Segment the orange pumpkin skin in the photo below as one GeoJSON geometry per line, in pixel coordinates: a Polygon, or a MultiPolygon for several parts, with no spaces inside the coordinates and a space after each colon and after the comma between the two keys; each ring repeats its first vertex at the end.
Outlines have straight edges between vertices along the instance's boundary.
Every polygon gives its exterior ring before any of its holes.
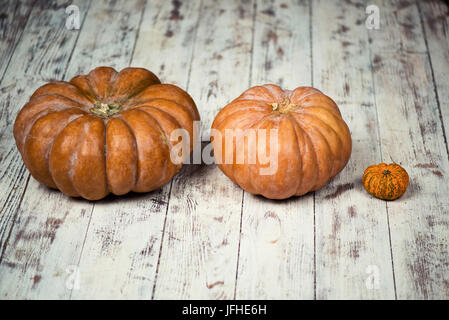
{"type": "MultiPolygon", "coordinates": [[[[94,200],[100,199],[111,193],[121,196],[131,191],[146,192],[157,189],[167,183],[181,168],[182,164],[174,164],[170,159],[170,134],[174,129],[183,128],[193,137],[193,121],[200,119],[195,103],[187,93],[178,87],[168,84],[161,84],[160,80],[150,71],[140,68],[126,68],[118,72],[109,67],[98,67],[86,75],[76,76],[68,82],[63,81],[48,83],[37,89],[17,116],[14,126],[14,137],[24,163],[34,178],[48,187],[57,189],[70,196],[94,200]]],[[[193,139],[190,144],[193,150],[193,139]]]]}
{"type": "Polygon", "coordinates": [[[376,197],[385,200],[395,200],[404,194],[409,184],[409,177],[405,169],[403,169],[399,164],[389,164],[381,163],[377,165],[371,165],[365,170],[362,181],[367,192],[376,197]]]}
{"type": "MultiPolygon", "coordinates": [[[[246,129],[278,129],[277,144],[278,148],[277,169],[273,174],[260,174],[260,169],[270,166],[260,161],[258,154],[255,161],[250,162],[246,152],[250,150],[256,150],[261,146],[257,142],[255,146],[250,146],[248,140],[244,139],[245,156],[244,161],[236,161],[235,152],[236,148],[241,146],[236,138],[232,140],[232,148],[226,148],[226,138],[221,139],[223,152],[217,156],[217,149],[219,142],[212,136],[215,154],[219,168],[234,182],[251,194],[260,194],[269,199],[284,199],[293,196],[299,196],[322,187],[345,167],[350,157],[352,146],[350,132],[340,113],[339,109],[333,100],[318,90],[311,87],[299,87],[294,90],[282,90],[279,86],[268,84],[267,85],[252,87],[222,109],[217,115],[212,125],[212,129],[218,130],[224,138],[225,130],[246,129]],[[226,157],[232,158],[234,156],[233,162],[226,163],[226,157]]],[[[270,136],[267,132],[266,139],[266,151],[270,155],[270,136]]]]}

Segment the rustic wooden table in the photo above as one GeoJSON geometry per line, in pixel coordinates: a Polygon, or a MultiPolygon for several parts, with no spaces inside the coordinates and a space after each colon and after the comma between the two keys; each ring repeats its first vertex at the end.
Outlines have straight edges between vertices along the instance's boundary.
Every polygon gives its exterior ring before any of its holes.
{"type": "Polygon", "coordinates": [[[85,299],[89,298],[184,299],[449,299],[449,166],[447,137],[449,129],[449,8],[441,1],[382,0],[314,1],[303,0],[189,1],[142,0],[104,1],[2,1],[0,7],[0,123],[1,136],[0,147],[0,297],[4,299],[27,298],[85,299]],[[317,192],[284,201],[271,201],[244,192],[229,180],[213,165],[188,165],[165,187],[152,193],[110,197],[98,202],[73,199],[39,185],[28,173],[16,149],[12,129],[16,114],[37,87],[52,79],[67,79],[101,65],[108,65],[120,69],[130,65],[148,68],[160,76],[163,82],[173,83],[187,90],[195,100],[201,113],[203,130],[209,128],[218,110],[250,86],[273,82],[289,89],[302,85],[312,85],[334,98],[350,128],[353,140],[353,153],[348,165],[333,181],[317,192]],[[366,166],[383,161],[400,163],[409,171],[411,182],[405,196],[392,203],[370,197],[363,189],[361,177],[366,166]],[[369,29],[365,23],[379,9],[380,29],[369,29]],[[80,30],[69,30],[66,26],[77,14],[79,8],[80,30]]]}

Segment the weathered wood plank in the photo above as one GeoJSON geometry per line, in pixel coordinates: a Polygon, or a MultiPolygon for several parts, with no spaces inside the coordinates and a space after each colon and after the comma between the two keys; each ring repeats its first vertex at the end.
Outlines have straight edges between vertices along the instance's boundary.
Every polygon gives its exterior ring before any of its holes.
{"type": "MultiPolygon", "coordinates": [[[[242,198],[242,191],[221,173],[217,167],[202,165],[190,166],[173,181],[161,254],[153,299],[232,299],[234,296],[242,198]]],[[[201,11],[190,75],[188,90],[197,102],[202,118],[202,129],[209,128],[217,111],[229,101],[239,95],[249,82],[250,56],[252,40],[253,12],[253,3],[249,1],[220,1],[204,1],[201,11]]]]}
{"type": "Polygon", "coordinates": [[[70,80],[73,76],[80,74],[84,74],[98,66],[110,66],[114,68],[118,71],[128,66],[132,57],[139,26],[145,5],[145,0],[134,0],[130,1],[120,0],[116,1],[112,0],[101,0],[94,4],[87,17],[74,52],[65,77],[70,80]]]}
{"type": "Polygon", "coordinates": [[[33,5],[34,0],[19,1],[13,0],[9,0],[2,3],[0,10],[0,80],[2,79],[9,63],[12,55],[22,35],[33,5]]]}
{"type": "MultiPolygon", "coordinates": [[[[100,298],[121,299],[151,299],[153,290],[169,196],[170,183],[161,189],[148,194],[134,194],[122,197],[111,197],[95,204],[79,267],[82,281],[79,290],[73,292],[72,299],[100,298]]],[[[132,62],[133,66],[145,67],[155,72],[161,71],[163,81],[174,82],[184,88],[187,84],[188,74],[188,67],[193,49],[192,33],[196,26],[199,16],[199,2],[194,1],[182,4],[180,8],[175,4],[165,1],[149,1],[145,8],[132,62]],[[174,30],[170,34],[167,30],[174,30]]],[[[144,10],[129,5],[130,13],[128,28],[140,20],[135,16],[144,10]]],[[[127,63],[125,54],[122,63],[127,63]]]]}
{"type": "MultiPolygon", "coordinates": [[[[9,246],[5,254],[5,262],[0,268],[0,273],[11,280],[1,285],[9,297],[46,298],[69,298],[72,294],[76,298],[85,291],[89,292],[89,276],[91,271],[79,265],[84,245],[90,248],[86,233],[89,229],[94,204],[83,200],[71,199],[58,192],[51,192],[32,180],[25,195],[18,225],[13,230],[11,238],[15,245],[9,246]],[[74,270],[79,270],[79,288],[72,286],[70,282],[74,270]],[[42,204],[42,199],[50,198],[42,204]]],[[[90,9],[73,55],[67,74],[78,72],[87,73],[93,66],[110,61],[110,65],[118,69],[125,67],[129,64],[140,19],[145,2],[141,0],[133,1],[95,1],[90,9]],[[100,30],[114,18],[120,22],[109,26],[95,43],[91,42],[92,37],[91,30],[100,30]],[[111,55],[116,55],[112,63],[111,55]],[[92,54],[83,54],[88,51],[92,54]]],[[[107,203],[113,203],[113,197],[98,203],[97,207],[109,209],[107,203]]],[[[108,245],[107,233],[115,230],[107,228],[102,245],[108,245]]],[[[132,196],[126,201],[121,201],[122,207],[131,202],[132,196]]],[[[120,212],[120,207],[114,207],[112,211],[120,212]]],[[[110,211],[105,219],[111,220],[110,211]]],[[[100,213],[98,209],[96,214],[103,218],[100,213]]],[[[107,291],[99,293],[106,296],[107,291]]],[[[96,226],[94,221],[94,231],[96,226]]]]}
{"type": "Polygon", "coordinates": [[[232,299],[234,295],[240,222],[242,191],[236,186],[229,182],[224,180],[223,174],[214,166],[209,166],[204,165],[189,165],[174,179],[169,205],[165,230],[154,295],[154,299],[232,299]]]}
{"type": "MultiPolygon", "coordinates": [[[[274,201],[245,193],[243,206],[239,261],[236,294],[236,299],[314,299],[314,225],[313,194],[282,201],[274,201]]],[[[270,83],[278,84],[286,89],[293,89],[301,85],[311,85],[311,68],[309,1],[278,1],[258,0],[255,19],[254,40],[251,85],[270,83]]]]}
{"type": "Polygon", "coordinates": [[[242,93],[247,84],[251,48],[252,44],[252,4],[250,0],[239,3],[231,2],[227,4],[218,3],[218,1],[204,1],[201,22],[195,46],[194,57],[190,70],[191,74],[189,81],[189,88],[192,95],[198,102],[198,106],[202,119],[201,123],[202,141],[210,141],[209,130],[215,116],[223,106],[242,93]],[[203,69],[207,66],[206,71],[203,69]]]}
{"type": "Polygon", "coordinates": [[[163,188],[148,194],[131,194],[121,197],[112,196],[95,203],[85,242],[79,264],[80,285],[79,290],[74,290],[71,299],[150,299],[153,289],[155,273],[166,211],[169,188],[163,188]]]}
{"type": "MultiPolygon", "coordinates": [[[[442,123],[446,129],[448,116],[447,83],[447,17],[439,15],[444,5],[434,2],[416,4],[412,1],[373,1],[381,10],[381,30],[366,31],[364,23],[366,2],[348,1],[344,4],[325,2],[258,0],[254,26],[253,2],[205,2],[201,10],[198,1],[180,2],[149,1],[144,12],[141,0],[119,2],[94,1],[81,32],[65,30],[65,1],[33,8],[22,37],[17,24],[16,50],[8,66],[1,84],[0,191],[0,297],[5,298],[214,298],[314,298],[313,246],[313,194],[279,203],[245,194],[242,207],[242,191],[228,180],[215,166],[189,165],[167,186],[150,194],[110,197],[94,204],[83,200],[71,199],[43,187],[31,178],[27,187],[28,175],[13,144],[12,125],[17,112],[35,88],[45,81],[88,71],[98,64],[108,64],[120,69],[129,64],[135,46],[133,65],[146,67],[160,75],[161,79],[188,89],[201,109],[204,129],[208,129],[217,111],[250,85],[271,82],[290,88],[311,83],[335,99],[350,127],[353,138],[353,155],[348,165],[338,177],[315,195],[316,261],[316,298],[395,298],[395,284],[398,298],[448,299],[449,295],[448,240],[448,187],[446,183],[449,167],[442,123]],[[363,191],[360,179],[364,168],[371,163],[394,160],[405,166],[411,177],[410,188],[402,198],[388,203],[372,198],[363,191]],[[308,39],[308,3],[312,3],[312,49],[308,39]],[[79,289],[72,290],[73,270],[79,270],[79,289]],[[313,76],[311,70],[309,50],[313,52],[313,76]],[[141,20],[141,31],[134,41],[141,20]],[[439,96],[440,116],[435,91],[439,96]],[[419,7],[424,25],[420,25],[419,7]],[[388,226],[391,230],[391,254],[388,226]]],[[[79,0],[78,4],[83,20],[89,2],[79,0]]],[[[26,12],[18,9],[18,18],[26,12]]],[[[9,46],[5,55],[13,54],[9,46]]]]}
{"type": "MultiPolygon", "coordinates": [[[[2,214],[0,220],[0,247],[4,250],[17,214],[17,209],[21,201],[29,175],[24,166],[16,148],[12,132],[13,125],[17,112],[26,102],[34,90],[48,79],[59,78],[63,75],[77,38],[78,34],[65,28],[66,15],[64,9],[55,0],[33,8],[32,12],[22,37],[9,64],[0,86],[0,90],[2,94],[0,124],[1,139],[0,144],[0,157],[2,164],[0,171],[0,206],[2,214]]],[[[84,9],[81,13],[80,19],[82,20],[87,9],[89,1],[80,0],[73,3],[84,9]]],[[[4,253],[0,253],[0,259],[4,253]]]]}
{"type": "Polygon", "coordinates": [[[72,280],[78,264],[84,238],[91,214],[92,204],[76,199],[66,198],[57,191],[50,190],[31,179],[24,196],[24,200],[19,208],[16,221],[13,229],[0,266],[0,298],[5,299],[68,299],[74,284],[72,280]]]}
{"type": "MultiPolygon", "coordinates": [[[[171,83],[185,89],[187,88],[192,58],[200,8],[200,1],[188,1],[184,2],[174,1],[170,2],[159,0],[157,1],[148,1],[147,8],[140,28],[133,58],[131,62],[131,66],[144,66],[158,75],[162,82],[171,83]]],[[[196,96],[193,97],[196,102],[196,96]]]]}
{"type": "Polygon", "coordinates": [[[448,144],[449,128],[449,94],[449,77],[448,79],[449,70],[449,6],[447,2],[432,0],[433,1],[416,2],[420,11],[422,23],[424,28],[423,36],[427,39],[427,47],[433,74],[432,74],[436,87],[436,95],[440,110],[439,111],[442,123],[442,128],[445,134],[445,142],[447,151],[449,156],[448,144]]]}
{"type": "Polygon", "coordinates": [[[393,272],[390,253],[389,234],[385,204],[366,193],[360,180],[366,167],[381,160],[376,120],[376,110],[371,71],[367,29],[365,27],[365,7],[364,3],[350,2],[343,6],[336,2],[314,1],[312,10],[314,86],[333,98],[339,106],[343,117],[350,128],[353,145],[351,158],[344,170],[330,183],[316,193],[315,201],[316,237],[316,299],[395,299],[393,272]]]}
{"type": "Polygon", "coordinates": [[[384,161],[396,161],[406,168],[410,176],[409,190],[398,200],[387,203],[391,234],[392,253],[396,278],[397,298],[402,299],[449,299],[449,248],[448,233],[449,217],[448,212],[449,204],[447,178],[449,171],[449,166],[435,93],[431,70],[417,7],[415,1],[373,1],[382,9],[385,23],[381,25],[381,30],[395,30],[401,35],[395,39],[388,36],[389,32],[370,31],[372,57],[371,57],[379,122],[380,139],[384,161]]]}

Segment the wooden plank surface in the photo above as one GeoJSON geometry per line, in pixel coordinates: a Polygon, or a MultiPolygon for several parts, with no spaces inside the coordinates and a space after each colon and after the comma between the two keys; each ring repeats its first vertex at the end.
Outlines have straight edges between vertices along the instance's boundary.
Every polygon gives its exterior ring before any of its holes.
{"type": "Polygon", "coordinates": [[[316,193],[315,201],[316,239],[316,299],[337,299],[343,296],[348,299],[394,299],[395,295],[390,250],[387,214],[384,202],[374,198],[366,193],[361,183],[361,178],[366,167],[371,164],[380,162],[380,150],[376,119],[375,95],[372,80],[367,30],[364,23],[365,14],[358,3],[349,3],[343,7],[336,2],[314,1],[312,9],[312,21],[314,86],[321,90],[334,99],[339,106],[343,117],[347,122],[351,132],[353,146],[351,158],[345,169],[330,183],[316,193]],[[371,281],[371,272],[376,272],[376,287],[372,282],[367,285],[366,281],[371,281]]]}
{"type": "MultiPolygon", "coordinates": [[[[154,299],[230,299],[234,297],[242,199],[242,191],[222,174],[217,167],[198,164],[190,167],[183,173],[177,176],[173,182],[168,211],[165,232],[154,295],[154,299]]],[[[246,86],[249,80],[250,58],[252,39],[253,5],[252,1],[216,1],[202,2],[188,89],[195,100],[200,111],[203,129],[209,128],[217,111],[231,99],[241,93],[241,85],[246,86]],[[234,81],[229,75],[230,70],[242,70],[238,81],[234,81]],[[208,72],[202,67],[208,64],[208,72]]]]}
{"type": "MultiPolygon", "coordinates": [[[[314,225],[313,194],[285,201],[274,201],[245,193],[243,207],[236,299],[314,299],[314,225]]],[[[272,83],[291,90],[301,85],[311,85],[311,62],[309,5],[308,1],[257,1],[255,22],[253,54],[252,52],[251,86],[272,83]],[[299,62],[292,65],[295,60],[299,62]]]]}
{"type": "MultiPolygon", "coordinates": [[[[82,289],[83,274],[78,266],[93,208],[93,203],[67,197],[58,192],[51,191],[31,179],[23,199],[23,205],[17,215],[18,219],[10,236],[10,244],[6,249],[7,260],[3,261],[0,267],[0,273],[5,282],[2,286],[2,294],[9,298],[17,297],[26,292],[28,297],[67,298],[71,296],[73,287],[67,282],[74,270],[79,270],[80,284],[82,289]]],[[[92,65],[96,65],[103,61],[95,62],[97,56],[101,59],[107,59],[108,54],[117,54],[113,49],[105,50],[105,46],[114,43],[120,43],[120,50],[128,47],[128,56],[119,54],[120,59],[116,58],[114,67],[120,68],[128,66],[137,30],[132,33],[130,20],[135,18],[130,13],[134,12],[138,1],[131,2],[127,1],[116,2],[108,1],[97,1],[89,8],[89,2],[77,3],[81,13],[87,14],[92,18],[87,21],[86,26],[80,33],[66,30],[75,38],[72,44],[72,50],[77,39],[78,46],[70,54],[74,57],[67,70],[67,74],[75,72],[89,72],[92,65]],[[121,18],[118,23],[108,29],[112,36],[99,39],[94,43],[91,42],[91,30],[104,28],[105,24],[117,15],[121,18]],[[89,49],[91,55],[84,55],[80,48],[89,49]],[[127,41],[132,43],[126,47],[127,41]]],[[[65,32],[64,24],[66,15],[64,13],[56,16],[53,28],[61,32],[65,32]]],[[[55,33],[55,30],[42,29],[48,33],[55,33]]],[[[46,10],[46,14],[53,14],[51,10],[46,10]]],[[[43,41],[52,41],[43,37],[43,41]]],[[[145,2],[140,1],[141,8],[145,2]]],[[[62,8],[55,9],[60,13],[62,8]]]]}
{"type": "MultiPolygon", "coordinates": [[[[73,32],[65,28],[66,15],[55,0],[39,6],[34,6],[25,29],[12,57],[1,83],[2,101],[1,125],[2,131],[2,138],[0,144],[0,149],[2,165],[0,169],[1,187],[0,203],[2,210],[0,221],[0,240],[1,244],[0,267],[1,297],[13,297],[22,296],[29,293],[27,288],[32,287],[35,275],[33,270],[41,267],[39,260],[39,240],[52,238],[52,233],[34,231],[30,220],[35,213],[35,205],[27,203],[20,209],[25,190],[28,184],[29,174],[24,167],[19,154],[16,148],[12,132],[13,123],[18,110],[24,105],[35,88],[49,80],[62,77],[70,58],[78,36],[77,32],[73,32]],[[28,234],[23,228],[31,228],[28,234]],[[17,280],[24,276],[24,281],[17,280]],[[18,227],[14,228],[15,221],[18,227]]],[[[73,3],[86,10],[81,12],[80,21],[83,21],[89,2],[81,0],[73,3]]],[[[51,197],[51,192],[45,188],[39,187],[45,190],[45,197],[51,197]]],[[[65,208],[54,213],[62,214],[69,209],[65,208]]],[[[46,212],[38,218],[43,220],[50,212],[46,212]]],[[[54,208],[54,203],[49,205],[54,208]]]]}
{"type": "Polygon", "coordinates": [[[447,94],[449,91],[449,63],[449,4],[436,0],[431,1],[417,2],[418,8],[423,29],[423,35],[426,42],[433,81],[435,86],[435,95],[439,109],[439,116],[442,123],[442,129],[445,135],[445,142],[446,150],[449,157],[448,139],[449,131],[449,95],[447,94]]]}
{"type": "MultiPolygon", "coordinates": [[[[14,56],[10,60],[8,65],[3,65],[7,69],[0,85],[0,91],[2,95],[2,111],[0,120],[1,126],[0,157],[2,164],[0,168],[0,188],[5,191],[0,193],[0,208],[2,208],[2,216],[0,220],[0,247],[4,250],[6,240],[16,217],[16,210],[20,203],[29,175],[23,165],[19,154],[16,148],[12,132],[13,123],[18,110],[25,104],[32,92],[33,88],[36,88],[46,80],[60,77],[69,59],[78,35],[65,29],[64,25],[65,19],[65,13],[54,14],[58,10],[55,2],[49,2],[47,6],[35,6],[32,11],[30,19],[16,47],[14,56]],[[55,62],[49,64],[49,60],[55,62]]],[[[23,10],[15,4],[8,7],[16,10],[23,10]]]]}
{"type": "Polygon", "coordinates": [[[449,267],[448,214],[449,204],[447,179],[449,171],[449,164],[441,125],[428,56],[417,6],[415,1],[374,1],[378,6],[383,8],[385,17],[382,28],[390,32],[370,31],[372,62],[382,155],[384,161],[395,161],[406,168],[411,178],[409,189],[399,201],[388,202],[387,207],[390,225],[393,262],[396,276],[397,299],[447,299],[449,295],[449,267]]]}
{"type": "Polygon", "coordinates": [[[2,299],[25,298],[84,299],[88,298],[163,299],[449,299],[448,195],[449,153],[447,143],[449,111],[448,89],[449,53],[447,5],[440,1],[384,0],[319,1],[297,0],[195,1],[131,0],[73,1],[80,9],[81,30],[69,30],[65,27],[67,3],[59,1],[5,1],[0,11],[0,90],[2,94],[0,120],[0,295],[2,299]],[[251,85],[275,83],[289,89],[302,85],[313,85],[336,100],[350,128],[353,140],[353,153],[347,167],[329,184],[317,192],[284,201],[272,201],[245,193],[222,174],[216,166],[204,163],[188,165],[166,186],[149,194],[132,194],[121,197],[110,196],[98,202],[70,198],[42,186],[33,179],[23,165],[12,138],[12,128],[16,113],[38,86],[52,79],[69,79],[76,74],[87,72],[97,65],[109,65],[119,69],[130,65],[148,68],[160,76],[162,81],[176,84],[191,93],[201,113],[203,148],[208,146],[209,128],[217,111],[251,85]],[[372,198],[362,189],[361,176],[368,165],[379,161],[400,163],[408,170],[411,180],[408,191],[398,200],[389,203],[372,198]],[[368,30],[365,25],[367,5],[377,5],[380,13],[380,29],[368,30]]]}
{"type": "Polygon", "coordinates": [[[0,11],[0,82],[3,77],[15,49],[22,35],[34,2],[34,0],[20,1],[13,0],[3,1],[0,11]]]}
{"type": "MultiPolygon", "coordinates": [[[[95,204],[79,267],[80,273],[83,280],[80,290],[74,291],[72,299],[81,299],[102,297],[112,299],[120,297],[124,299],[151,299],[154,286],[170,191],[170,183],[161,189],[147,194],[135,194],[124,197],[110,197],[95,204]]],[[[185,88],[188,74],[186,66],[189,62],[190,56],[187,54],[181,58],[168,54],[174,44],[185,43],[179,50],[192,51],[194,42],[184,38],[193,36],[185,28],[195,28],[198,19],[199,7],[196,3],[183,7],[183,14],[188,21],[176,20],[173,15],[173,4],[166,1],[151,1],[143,8],[142,1],[126,2],[126,9],[121,5],[120,10],[127,18],[124,24],[128,30],[133,26],[133,33],[128,33],[130,48],[135,47],[134,55],[121,55],[124,67],[132,60],[130,64],[154,70],[164,70],[162,81],[170,82],[177,78],[177,84],[185,88]],[[179,32],[181,28],[185,31],[166,36],[166,21],[170,21],[170,27],[179,32]],[[133,40],[140,20],[139,35],[135,44],[133,40]],[[165,53],[153,59],[153,52],[165,53]],[[185,69],[184,74],[178,71],[185,69]],[[143,13],[142,19],[138,16],[143,13]],[[168,66],[166,71],[164,65],[168,66]]]]}

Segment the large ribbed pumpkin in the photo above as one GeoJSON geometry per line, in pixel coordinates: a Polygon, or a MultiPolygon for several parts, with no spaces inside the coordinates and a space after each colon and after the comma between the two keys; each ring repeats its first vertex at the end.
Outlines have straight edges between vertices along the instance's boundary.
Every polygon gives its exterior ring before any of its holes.
{"type": "MultiPolygon", "coordinates": [[[[171,162],[170,153],[172,145],[169,138],[172,131],[179,128],[187,130],[193,138],[193,121],[200,118],[194,102],[186,92],[174,85],[164,84],[150,71],[140,68],[127,68],[117,72],[111,67],[98,67],[86,75],[78,75],[68,82],[63,81],[48,83],[37,89],[17,116],[14,127],[14,138],[26,166],[34,178],[48,187],[58,189],[69,196],[85,198],[91,200],[101,199],[110,193],[122,195],[131,191],[146,192],[157,189],[167,183],[179,170],[182,165],[171,162]]],[[[190,144],[192,150],[193,141],[190,144]]]]}
{"type": "Polygon", "coordinates": [[[219,168],[233,181],[252,194],[259,194],[272,199],[282,199],[294,196],[299,196],[322,187],[344,168],[349,159],[352,147],[350,132],[340,113],[339,109],[333,100],[318,90],[311,87],[299,87],[294,90],[282,90],[279,86],[269,84],[250,88],[220,111],[211,126],[221,135],[221,142],[212,134],[215,154],[219,168]],[[270,155],[270,129],[277,129],[277,170],[269,174],[261,174],[261,168],[268,168],[270,164],[259,160],[259,148],[265,148],[261,154],[270,155]],[[257,140],[250,140],[247,134],[237,135],[227,142],[231,147],[226,148],[226,129],[247,133],[249,129],[266,129],[265,142],[260,144],[261,136],[257,135],[257,140]],[[243,162],[236,159],[237,150],[244,150],[243,162]],[[256,161],[250,162],[250,153],[257,149],[256,161]],[[227,159],[233,159],[230,164],[227,159]]]}

